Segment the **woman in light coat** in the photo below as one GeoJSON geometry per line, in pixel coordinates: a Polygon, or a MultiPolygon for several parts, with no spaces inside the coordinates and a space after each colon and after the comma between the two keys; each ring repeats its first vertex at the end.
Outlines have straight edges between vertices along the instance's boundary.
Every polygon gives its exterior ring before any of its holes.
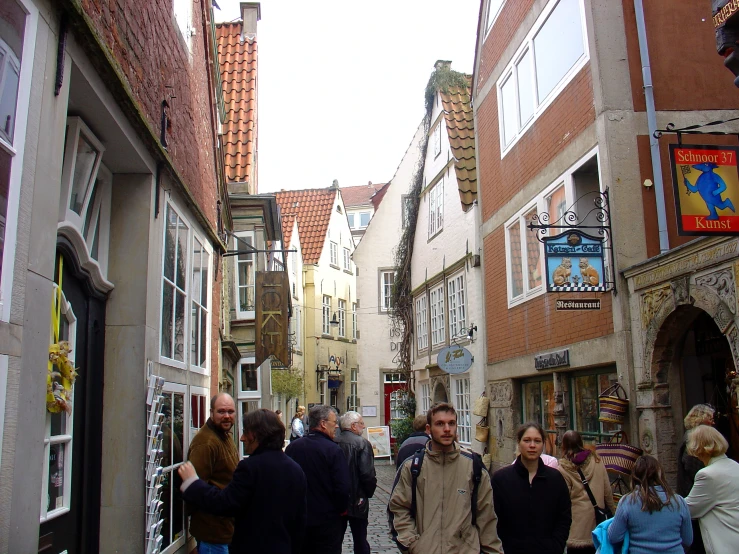
{"type": "Polygon", "coordinates": [[[607,509],[613,515],[616,510],[609,478],[605,467],[595,452],[585,449],[581,435],[577,431],[571,430],[564,434],[562,442],[563,457],[559,461],[558,469],[566,481],[570,494],[572,505],[572,521],[567,542],[567,554],[595,554],[595,548],[593,543],[592,532],[596,525],[594,508],[582,482],[578,469],[582,472],[599,507],[607,509]]]}
{"type": "Polygon", "coordinates": [[[728,443],[719,431],[706,425],[700,425],[690,432],[687,445],[687,452],[701,460],[706,467],[697,472],[694,484],[686,500],[692,519],[699,519],[703,541],[707,554],[739,553],[739,464],[727,457],[728,443]]]}

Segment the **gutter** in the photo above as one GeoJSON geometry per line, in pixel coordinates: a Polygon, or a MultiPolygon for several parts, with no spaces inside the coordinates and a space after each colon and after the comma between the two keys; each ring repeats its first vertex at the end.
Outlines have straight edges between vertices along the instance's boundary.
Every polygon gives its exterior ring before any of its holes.
{"type": "Polygon", "coordinates": [[[667,229],[664,187],[658,139],[653,135],[657,129],[656,113],[649,55],[643,5],[642,0],[634,0],[638,40],[642,70],[643,86],[645,95],[647,119],[650,144],[650,149],[656,199],[657,217],[659,236],[660,252],[665,253],[670,249],[667,229]]]}

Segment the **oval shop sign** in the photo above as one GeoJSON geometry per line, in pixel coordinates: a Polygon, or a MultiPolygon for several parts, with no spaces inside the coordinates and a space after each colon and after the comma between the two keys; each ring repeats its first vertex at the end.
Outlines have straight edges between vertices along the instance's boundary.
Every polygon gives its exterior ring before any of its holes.
{"type": "Polygon", "coordinates": [[[444,371],[451,374],[458,374],[466,371],[471,367],[473,360],[471,354],[465,347],[454,345],[443,348],[439,353],[437,359],[437,365],[444,371]]]}

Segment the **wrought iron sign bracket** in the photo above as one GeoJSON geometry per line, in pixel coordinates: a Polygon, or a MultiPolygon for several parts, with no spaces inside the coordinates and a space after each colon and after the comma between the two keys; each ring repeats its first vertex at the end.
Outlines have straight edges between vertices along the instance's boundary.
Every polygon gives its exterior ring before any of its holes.
{"type": "MultiPolygon", "coordinates": [[[[571,231],[573,235],[600,242],[603,253],[608,255],[608,264],[604,269],[601,288],[591,287],[577,287],[579,283],[570,290],[556,289],[555,292],[584,292],[591,290],[598,292],[612,292],[617,294],[613,248],[613,241],[610,214],[609,192],[607,188],[603,192],[595,191],[585,193],[580,197],[555,220],[551,221],[552,215],[546,212],[533,215],[527,227],[536,234],[536,238],[546,246],[547,241],[571,231]],[[577,215],[577,206],[586,206],[588,197],[592,197],[592,207],[584,215],[577,215]]],[[[549,282],[549,273],[545,272],[547,290],[551,289],[549,282]]]]}
{"type": "Polygon", "coordinates": [[[739,140],[739,132],[715,131],[710,131],[699,130],[703,128],[716,126],[737,121],[739,121],[739,117],[725,120],[719,120],[710,122],[703,124],[696,124],[680,128],[676,128],[675,124],[671,122],[667,124],[665,129],[658,129],[653,132],[653,137],[657,139],[661,138],[665,133],[677,135],[678,144],[682,146],[682,135],[703,135],[726,136],[736,136],[739,140]]]}

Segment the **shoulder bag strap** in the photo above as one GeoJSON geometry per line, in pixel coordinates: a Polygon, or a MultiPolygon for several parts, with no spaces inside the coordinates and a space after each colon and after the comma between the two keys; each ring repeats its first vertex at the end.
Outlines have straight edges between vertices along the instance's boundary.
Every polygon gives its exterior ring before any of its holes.
{"type": "Polygon", "coordinates": [[[591,490],[588,481],[579,467],[577,471],[580,477],[585,490],[591,502],[594,507],[598,507],[597,503],[591,490]]]}

